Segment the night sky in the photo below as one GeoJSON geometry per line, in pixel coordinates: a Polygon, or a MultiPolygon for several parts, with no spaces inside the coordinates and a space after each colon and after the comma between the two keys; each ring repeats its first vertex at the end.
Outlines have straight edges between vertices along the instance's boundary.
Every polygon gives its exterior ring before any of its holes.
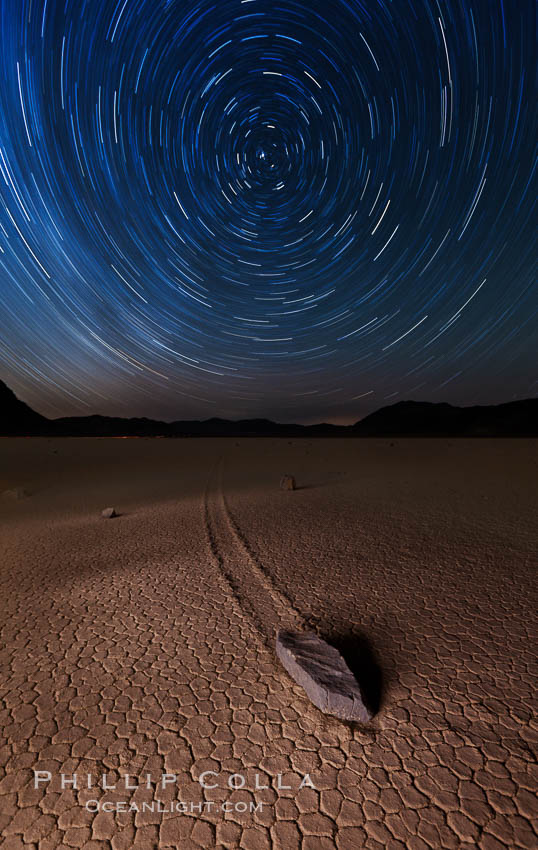
{"type": "Polygon", "coordinates": [[[2,292],[0,376],[25,401],[48,416],[95,413],[181,418],[268,416],[279,421],[353,421],[374,409],[407,398],[466,404],[499,402],[536,395],[536,111],[536,22],[534,0],[213,0],[0,0],[0,277],[2,292]]]}

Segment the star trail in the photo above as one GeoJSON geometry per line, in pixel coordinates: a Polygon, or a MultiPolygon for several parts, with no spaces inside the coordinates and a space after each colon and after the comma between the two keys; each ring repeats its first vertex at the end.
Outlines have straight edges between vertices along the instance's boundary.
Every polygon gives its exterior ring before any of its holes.
{"type": "Polygon", "coordinates": [[[269,416],[282,421],[353,421],[376,407],[406,398],[468,404],[497,402],[536,395],[536,144],[536,55],[534,2],[499,0],[327,0],[318,3],[289,0],[1,0],[0,275],[2,290],[1,377],[26,401],[47,415],[98,413],[176,418],[269,416]]]}

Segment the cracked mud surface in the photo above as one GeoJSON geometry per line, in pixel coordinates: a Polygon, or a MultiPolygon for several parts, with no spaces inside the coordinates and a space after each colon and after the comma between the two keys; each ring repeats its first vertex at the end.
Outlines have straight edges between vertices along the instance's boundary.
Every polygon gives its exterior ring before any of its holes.
{"type": "Polygon", "coordinates": [[[441,440],[190,440],[0,440],[0,491],[21,487],[29,494],[22,500],[0,498],[1,541],[0,828],[5,849],[74,847],[89,850],[149,850],[154,847],[307,850],[375,848],[536,848],[536,720],[532,710],[536,675],[536,487],[538,460],[535,440],[441,440]],[[349,725],[321,714],[283,670],[272,648],[275,628],[312,628],[339,648],[379,709],[369,726],[349,725]],[[115,790],[83,787],[87,774],[118,784],[115,790]],[[294,473],[300,490],[279,491],[282,472],[294,473]],[[60,774],[79,776],[79,789],[61,788],[60,774]],[[35,790],[33,770],[50,771],[52,779],[35,790]],[[111,504],[122,514],[114,520],[101,520],[100,511],[111,504]],[[244,789],[231,790],[226,782],[234,773],[245,779],[244,789]],[[84,804],[96,799],[113,810],[89,811],[84,804]],[[205,770],[216,788],[203,789],[197,779],[205,770]],[[161,773],[177,774],[177,781],[160,788],[161,773]],[[138,811],[115,810],[117,804],[137,803],[138,811]],[[125,790],[126,774],[142,786],[125,790]],[[298,786],[307,773],[316,788],[298,786]],[[141,806],[160,800],[163,812],[141,806]],[[182,800],[186,812],[166,811],[182,800]]]}

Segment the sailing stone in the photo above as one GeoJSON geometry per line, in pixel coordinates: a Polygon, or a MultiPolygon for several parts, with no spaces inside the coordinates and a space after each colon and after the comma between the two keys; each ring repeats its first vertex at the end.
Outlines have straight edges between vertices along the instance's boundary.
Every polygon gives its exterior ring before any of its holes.
{"type": "Polygon", "coordinates": [[[277,634],[276,645],[277,655],[290,675],[306,692],[311,701],[323,712],[345,720],[359,721],[364,723],[370,721],[373,715],[364,703],[359,685],[343,658],[335,647],[331,646],[312,632],[300,633],[280,630],[277,634]]]}

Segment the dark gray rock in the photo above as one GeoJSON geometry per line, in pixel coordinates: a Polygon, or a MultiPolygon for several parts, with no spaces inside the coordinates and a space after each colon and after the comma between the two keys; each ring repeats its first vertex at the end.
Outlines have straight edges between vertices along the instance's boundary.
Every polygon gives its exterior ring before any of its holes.
{"type": "Polygon", "coordinates": [[[114,508],[113,507],[109,507],[109,508],[104,509],[101,514],[102,517],[106,519],[111,519],[117,517],[118,515],[114,508]]]}
{"type": "Polygon", "coordinates": [[[295,478],[292,476],[287,474],[283,475],[280,481],[280,489],[285,490],[296,490],[296,485],[295,478]]]}
{"type": "Polygon", "coordinates": [[[276,652],[283,665],[295,681],[303,687],[310,699],[322,712],[333,715],[341,719],[368,722],[373,716],[363,701],[359,685],[337,649],[329,645],[312,632],[300,632],[278,631],[276,642],[276,652]]]}

